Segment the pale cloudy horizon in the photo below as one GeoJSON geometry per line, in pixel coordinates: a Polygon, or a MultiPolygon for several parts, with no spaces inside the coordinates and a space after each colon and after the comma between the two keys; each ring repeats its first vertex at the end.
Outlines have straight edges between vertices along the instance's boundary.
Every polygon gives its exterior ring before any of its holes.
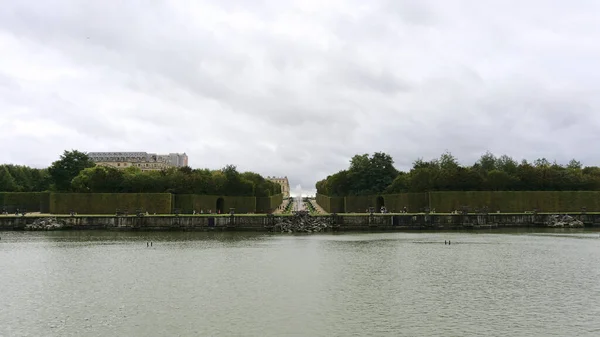
{"type": "Polygon", "coordinates": [[[574,158],[586,165],[600,165],[600,157],[592,145],[600,141],[599,86],[600,32],[599,1],[432,0],[412,1],[305,0],[129,1],[117,6],[108,2],[65,0],[4,0],[0,16],[0,130],[0,162],[45,168],[65,150],[171,152],[188,153],[190,167],[217,169],[232,163],[241,171],[253,171],[265,176],[287,176],[294,194],[313,194],[316,181],[347,167],[352,155],[382,151],[392,155],[398,169],[407,170],[416,158],[434,159],[447,149],[463,163],[472,164],[485,152],[531,160],[543,157],[565,163],[574,158]]]}

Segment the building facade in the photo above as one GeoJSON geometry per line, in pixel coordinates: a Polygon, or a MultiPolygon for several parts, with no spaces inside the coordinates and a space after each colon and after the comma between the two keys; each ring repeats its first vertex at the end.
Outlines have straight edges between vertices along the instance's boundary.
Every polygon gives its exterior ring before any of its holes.
{"type": "Polygon", "coordinates": [[[144,171],[168,169],[174,167],[181,167],[188,166],[188,156],[184,153],[181,154],[177,153],[161,154],[142,152],[91,152],[87,154],[90,159],[98,165],[113,167],[119,169],[124,169],[130,167],[136,167],[144,171]]]}
{"type": "Polygon", "coordinates": [[[281,188],[284,199],[290,197],[290,189],[289,182],[287,176],[285,177],[272,177],[268,176],[267,179],[268,180],[272,181],[281,185],[281,188]]]}

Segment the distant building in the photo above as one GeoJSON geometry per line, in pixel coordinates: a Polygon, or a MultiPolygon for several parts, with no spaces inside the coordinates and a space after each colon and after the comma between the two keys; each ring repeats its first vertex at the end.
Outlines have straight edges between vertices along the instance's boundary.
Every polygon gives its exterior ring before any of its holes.
{"type": "Polygon", "coordinates": [[[268,180],[272,181],[281,185],[281,186],[283,197],[290,197],[290,188],[289,184],[288,179],[287,177],[280,178],[282,177],[272,177],[268,176],[267,179],[268,180]]]}
{"type": "Polygon", "coordinates": [[[98,165],[113,167],[119,169],[123,169],[129,167],[137,167],[144,171],[168,169],[174,167],[181,167],[188,166],[188,156],[184,153],[181,154],[177,153],[161,154],[142,152],[92,152],[87,153],[88,157],[98,165]]]}

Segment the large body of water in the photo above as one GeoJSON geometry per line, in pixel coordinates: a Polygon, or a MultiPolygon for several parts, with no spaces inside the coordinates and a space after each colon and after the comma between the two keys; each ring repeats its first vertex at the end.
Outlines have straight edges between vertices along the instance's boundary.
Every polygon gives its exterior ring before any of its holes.
{"type": "Polygon", "coordinates": [[[75,232],[0,232],[0,336],[359,336],[600,336],[600,232],[585,230],[557,230],[538,232],[523,230],[510,232],[495,231],[463,232],[420,232],[297,236],[235,233],[132,233],[93,231],[75,232]],[[448,238],[453,242],[450,246],[443,244],[448,238]]]}

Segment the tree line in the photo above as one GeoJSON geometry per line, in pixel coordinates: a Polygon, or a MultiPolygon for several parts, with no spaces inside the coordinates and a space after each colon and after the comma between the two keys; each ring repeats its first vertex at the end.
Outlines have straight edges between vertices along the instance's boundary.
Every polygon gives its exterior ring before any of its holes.
{"type": "Polygon", "coordinates": [[[341,196],[387,194],[410,192],[449,191],[591,191],[600,190],[600,168],[595,166],[583,167],[581,163],[573,159],[566,165],[561,165],[543,158],[530,162],[524,159],[520,163],[507,155],[497,156],[489,152],[485,153],[471,166],[461,165],[451,153],[445,152],[438,158],[427,161],[418,158],[408,172],[400,171],[393,166],[394,162],[391,156],[380,151],[370,156],[366,154],[352,156],[349,168],[338,172],[316,183],[317,193],[332,196],[341,196]]]}
{"type": "Polygon", "coordinates": [[[164,193],[245,196],[269,196],[281,193],[281,186],[253,172],[238,172],[235,166],[229,164],[220,170],[200,169],[193,169],[189,167],[174,168],[158,171],[143,171],[135,166],[121,169],[96,165],[84,152],[75,151],[66,151],[48,168],[40,169],[17,165],[0,165],[0,192],[41,192],[45,191],[66,192],[115,193],[164,193]]]}

